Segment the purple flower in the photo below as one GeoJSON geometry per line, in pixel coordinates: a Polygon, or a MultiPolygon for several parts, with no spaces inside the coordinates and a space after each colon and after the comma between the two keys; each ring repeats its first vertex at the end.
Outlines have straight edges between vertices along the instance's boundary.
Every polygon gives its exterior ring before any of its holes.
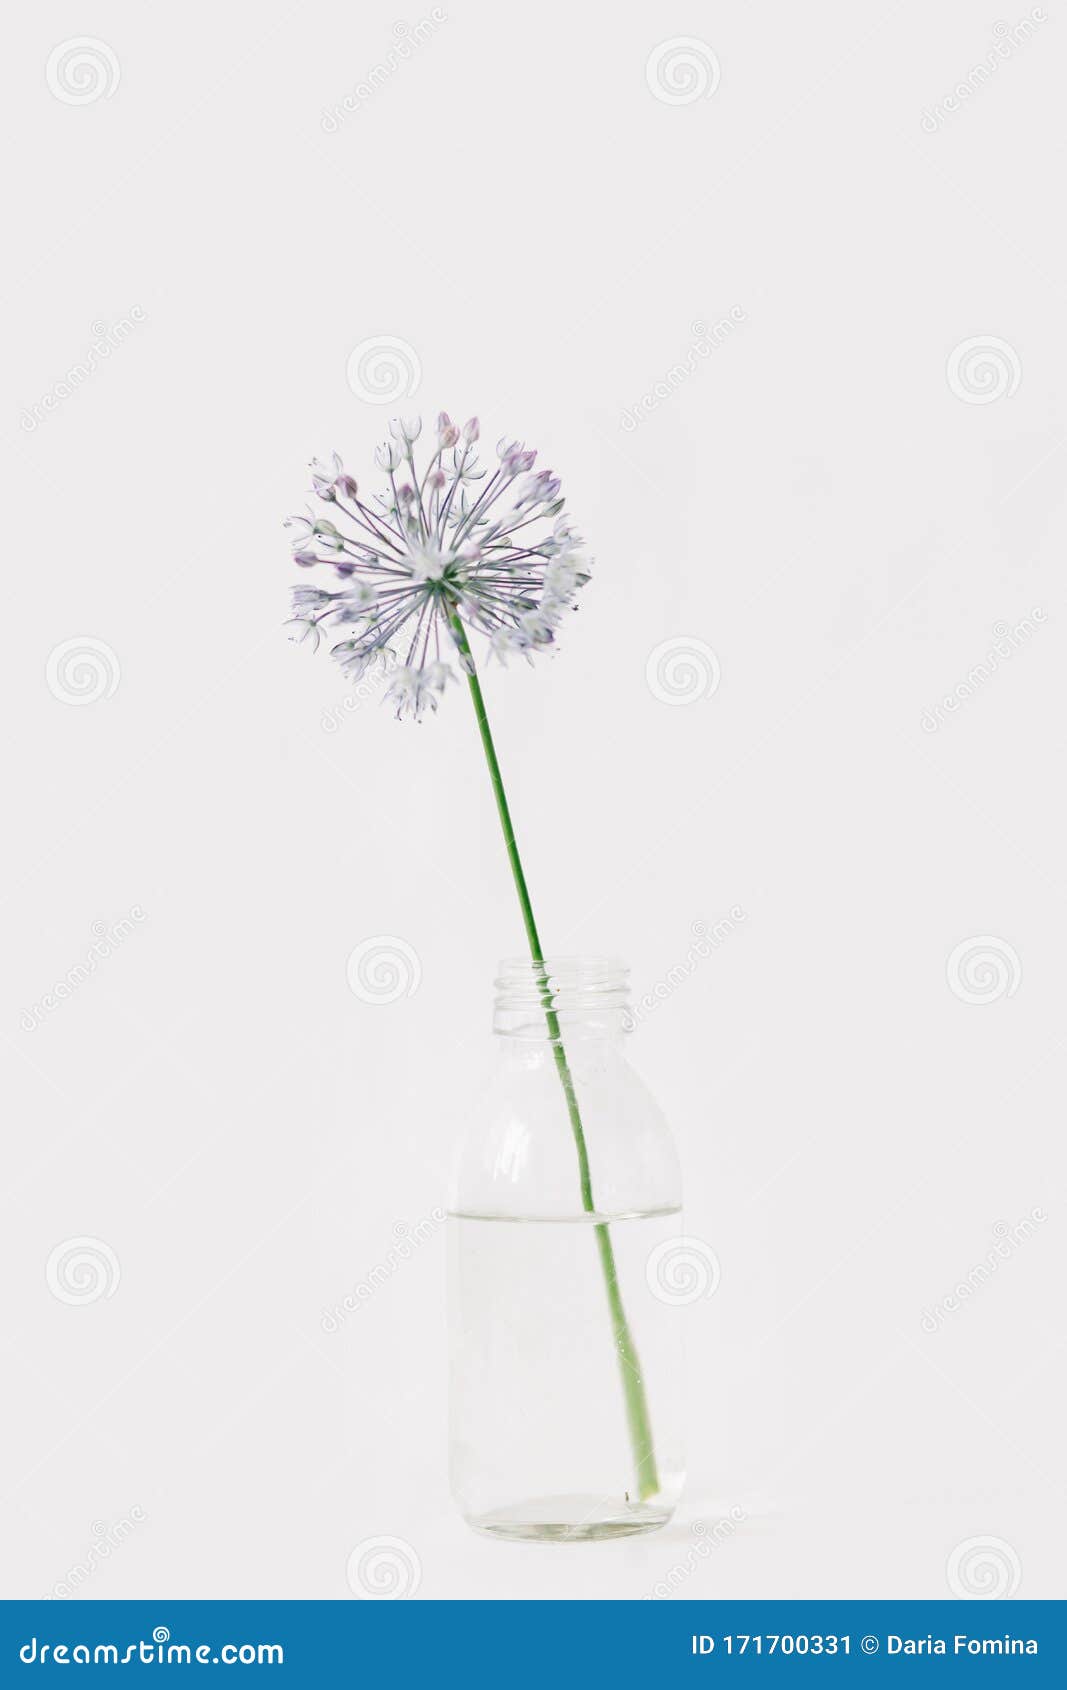
{"type": "Polygon", "coordinates": [[[460,668],[471,673],[468,634],[484,635],[496,656],[531,655],[553,644],[563,615],[589,577],[590,562],[579,554],[580,538],[561,513],[560,481],[549,469],[531,474],[537,453],[504,436],[497,444],[498,467],[490,474],[477,462],[478,418],[472,418],[460,429],[443,410],[432,433],[430,461],[422,473],[416,469],[412,450],[422,431],[421,419],[395,419],[375,458],[389,485],[368,503],[359,501],[357,485],[334,452],[329,465],[312,462],[313,495],[330,507],[330,517],[296,516],[288,520],[294,532],[294,561],[303,568],[319,562],[332,568],[347,584],[335,593],[312,587],[294,587],[291,638],[317,645],[325,624],[353,631],[330,649],[348,679],[358,680],[375,666],[389,672],[388,696],[400,715],[420,716],[427,707],[434,711],[453,671],[447,657],[458,655],[460,668]],[[397,486],[394,473],[405,461],[408,479],[397,486]]]}

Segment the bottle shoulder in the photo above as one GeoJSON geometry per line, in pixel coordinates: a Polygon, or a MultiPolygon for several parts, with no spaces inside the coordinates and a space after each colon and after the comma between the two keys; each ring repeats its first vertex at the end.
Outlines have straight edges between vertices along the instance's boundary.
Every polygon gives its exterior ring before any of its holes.
{"type": "Polygon", "coordinates": [[[645,1083],[620,1050],[572,1043],[561,1065],[553,1047],[543,1040],[536,1047],[500,1052],[484,1085],[473,1092],[456,1157],[449,1205],[458,1213],[561,1218],[665,1213],[678,1209],[681,1199],[680,1167],[670,1127],[645,1083]]]}

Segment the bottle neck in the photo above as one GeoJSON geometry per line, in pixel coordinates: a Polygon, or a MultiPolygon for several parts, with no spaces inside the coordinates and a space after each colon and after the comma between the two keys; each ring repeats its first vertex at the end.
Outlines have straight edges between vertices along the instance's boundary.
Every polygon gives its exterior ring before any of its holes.
{"type": "Polygon", "coordinates": [[[546,1045],[566,1041],[567,1045],[579,1040],[620,1038],[628,1028],[628,969],[615,958],[549,957],[540,965],[528,959],[505,959],[500,965],[495,983],[494,1032],[510,1040],[546,1045]]]}

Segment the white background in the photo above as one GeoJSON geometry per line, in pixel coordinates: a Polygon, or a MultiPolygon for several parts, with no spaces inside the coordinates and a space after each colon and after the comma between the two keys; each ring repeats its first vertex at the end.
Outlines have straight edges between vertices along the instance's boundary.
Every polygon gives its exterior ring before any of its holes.
{"type": "Polygon", "coordinates": [[[4,1165],[6,1595],[75,1587],[88,1596],[350,1596],[345,1562],[362,1539],[396,1536],[419,1558],[422,1596],[643,1596],[681,1563],[683,1596],[947,1596],[959,1544],[989,1538],[990,1589],[1053,1596],[1062,1507],[1062,1296],[1064,500],[1062,158],[1065,21],[1059,6],[950,112],[942,102],[992,49],[997,13],[968,4],[583,6],[447,0],[447,19],[330,134],[321,122],[388,54],[398,13],[384,4],[64,4],[21,14],[0,74],[13,181],[7,210],[12,474],[7,509],[5,1055],[11,1092],[4,1165]],[[743,906],[747,919],[635,1034],[631,1052],[674,1123],[686,1171],[688,1228],[719,1254],[721,1287],[688,1310],[691,1481],[676,1526],[644,1540],[561,1549],[477,1540],[452,1513],[446,1486],[444,1240],[439,1230],[334,1334],[321,1321],[442,1198],[452,1140],[484,1054],[494,963],[522,941],[468,703],[456,687],[438,717],[414,728],[371,703],[324,730],[344,682],[280,633],[292,571],[280,519],[303,503],[308,457],[336,446],[365,480],[390,414],[444,408],[539,447],[599,563],[555,658],[490,674],[489,698],[545,939],[552,950],[624,954],[640,994],[686,957],[693,923],[743,906]],[[386,1006],[360,1002],[345,982],[352,947],[382,933],[414,947],[419,988],[386,1006]],[[414,349],[420,382],[398,408],[359,398],[345,376],[352,348],[384,335],[414,349]],[[668,639],[711,646],[722,672],[716,691],[670,706],[647,683],[648,654],[668,639]],[[699,41],[697,98],[671,104],[648,85],[649,56],[675,36],[699,41]],[[98,99],[59,98],[52,49],[81,35],[106,44],[98,99]],[[97,1240],[99,1296],[64,1302],[46,1268],[57,1244],[97,1240]],[[974,1296],[924,1330],[923,1319],[1035,1208],[1045,1216],[974,1296]],[[622,420],[733,306],[745,320],[630,429],[622,420]],[[922,722],[1011,627],[1041,611],[1031,633],[932,730],[922,722]],[[26,1015],[125,917],[132,930],[79,986],[29,1027],[26,1015]],[[972,937],[992,953],[987,998],[952,990],[948,959],[972,937]],[[68,640],[91,645],[88,703],[51,653],[68,640]],[[64,386],[99,331],[133,322],[89,379],[64,386]],[[732,1508],[746,1518],[710,1555],[692,1548],[732,1508]],[[144,1515],[112,1553],[90,1555],[134,1509],[144,1515]],[[983,389],[962,343],[993,341],[983,389]]]}

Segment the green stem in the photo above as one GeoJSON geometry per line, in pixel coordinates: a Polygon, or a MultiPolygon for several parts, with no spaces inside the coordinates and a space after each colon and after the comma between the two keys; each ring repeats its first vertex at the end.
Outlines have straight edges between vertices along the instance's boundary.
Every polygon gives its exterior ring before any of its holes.
{"type": "MultiPolygon", "coordinates": [[[[484,699],[464,626],[458,614],[452,611],[449,620],[463,662],[519,902],[531,957],[538,970],[547,1030],[567,1108],[577,1154],[582,1208],[588,1213],[596,1213],[587,1145],[574,1083],[563,1044],[558,1016],[553,1006],[541,944],[515,836],[499,764],[485,708],[484,699]]],[[[623,1305],[609,1223],[596,1222],[594,1229],[606,1290],[625,1401],[626,1414],[636,1473],[637,1494],[644,1501],[659,1489],[652,1431],[638,1355],[623,1305]]]]}

